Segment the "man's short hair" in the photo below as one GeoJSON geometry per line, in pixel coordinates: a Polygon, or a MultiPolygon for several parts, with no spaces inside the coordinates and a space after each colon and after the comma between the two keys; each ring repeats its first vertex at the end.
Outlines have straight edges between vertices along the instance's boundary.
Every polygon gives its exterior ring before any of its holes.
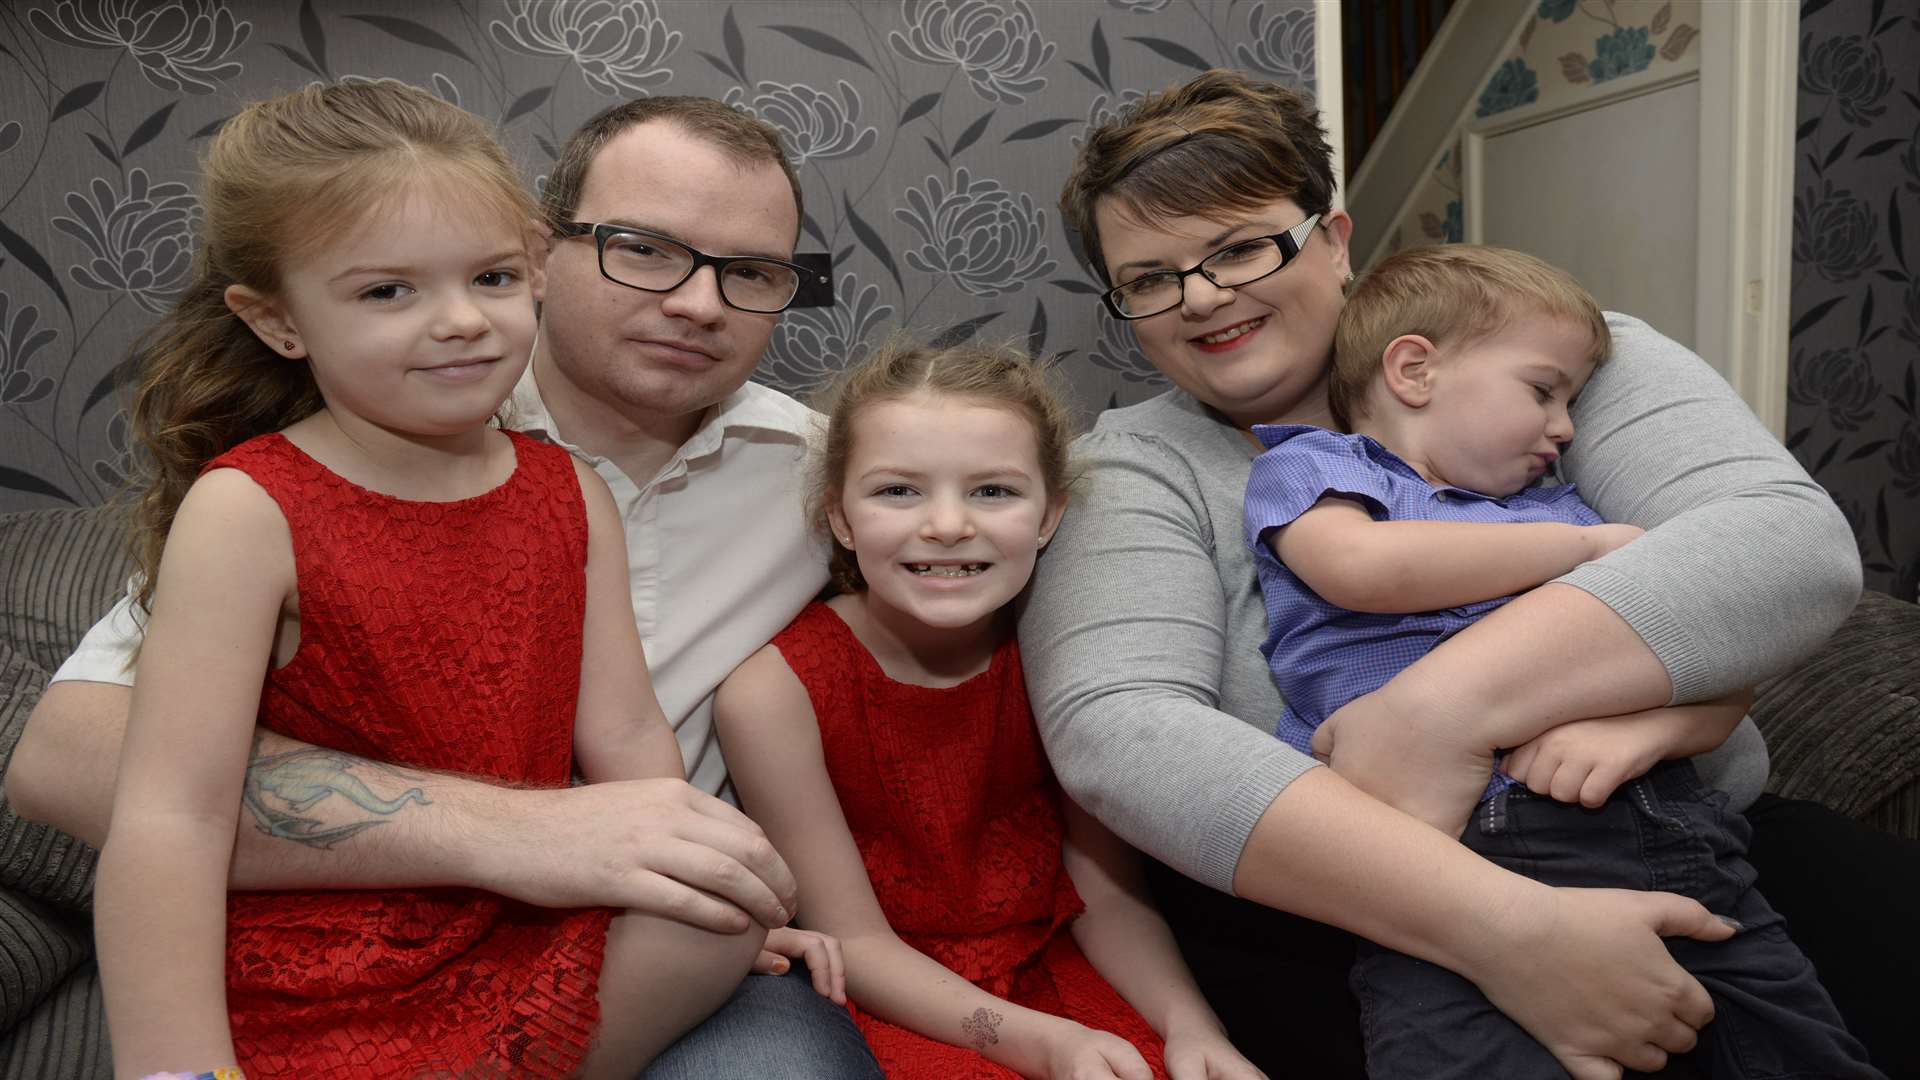
{"type": "Polygon", "coordinates": [[[566,142],[547,181],[541,202],[542,215],[550,228],[575,220],[587,173],[605,144],[627,130],[656,119],[671,122],[690,135],[712,145],[743,166],[771,163],[778,165],[793,192],[797,220],[803,215],[803,195],[797,174],[784,151],[779,130],[739,109],[710,98],[695,96],[640,97],[605,109],[583,123],[566,142]]]}
{"type": "Polygon", "coordinates": [[[1588,362],[1603,362],[1611,347],[1610,334],[1597,302],[1570,274],[1531,255],[1514,250],[1477,245],[1449,244],[1417,247],[1394,254],[1366,273],[1350,290],[1336,326],[1334,362],[1327,392],[1334,419],[1346,430],[1366,414],[1365,398],[1389,343],[1402,335],[1418,334],[1441,346],[1470,344],[1495,335],[1516,319],[1539,315],[1565,321],[1588,331],[1588,362]]]}

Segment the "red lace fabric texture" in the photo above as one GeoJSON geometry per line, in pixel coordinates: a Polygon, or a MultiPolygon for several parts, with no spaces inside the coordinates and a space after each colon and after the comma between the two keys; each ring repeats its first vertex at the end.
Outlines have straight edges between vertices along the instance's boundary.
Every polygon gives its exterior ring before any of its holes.
{"type": "MultiPolygon", "coordinates": [[[[1067,925],[1084,907],[1063,866],[1061,794],[1043,753],[1029,708],[1017,646],[1011,638],[998,648],[987,671],[955,687],[927,689],[890,680],[831,607],[814,602],[773,641],[808,692],[817,717],[827,769],[876,895],[892,927],[906,942],[993,995],[1120,1035],[1137,1046],[1158,1075],[1164,1077],[1161,1042],[1148,1025],[1091,966],[1069,934],[1067,925]]],[[[867,1014],[854,1004],[855,1018],[888,1076],[897,1080],[960,1080],[1017,1076],[967,1048],[936,1041],[867,1014]]],[[[963,1017],[954,1017],[955,1038],[962,1038],[963,1017]]]]}
{"type": "MultiPolygon", "coordinates": [[[[517,466],[506,483],[478,497],[446,504],[400,500],[359,487],[336,475],[276,433],[244,443],[207,466],[241,468],[276,500],[290,527],[298,578],[301,642],[290,663],[268,674],[261,702],[262,725],[320,748],[264,772],[267,805],[300,811],[325,799],[355,802],[371,821],[422,798],[417,789],[384,799],[337,769],[331,751],[536,787],[567,784],[582,642],[587,525],[577,479],[565,451],[513,434],[517,466]]],[[[578,1065],[598,1021],[597,984],[610,911],[548,911],[470,889],[239,893],[229,896],[228,1000],[240,1063],[250,1077],[566,1076],[578,1065]]],[[[258,821],[243,810],[243,829],[258,821]]]]}

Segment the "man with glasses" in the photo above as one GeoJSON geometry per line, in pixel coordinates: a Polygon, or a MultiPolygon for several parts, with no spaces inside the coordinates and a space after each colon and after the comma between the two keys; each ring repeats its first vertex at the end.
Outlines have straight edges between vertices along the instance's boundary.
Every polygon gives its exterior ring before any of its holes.
{"type": "MultiPolygon", "coordinates": [[[[749,382],[782,311],[793,303],[809,272],[791,260],[800,222],[800,188],[773,128],[709,98],[655,97],[628,102],[593,117],[570,139],[547,182],[542,208],[553,236],[536,354],[513,397],[512,425],[569,448],[609,483],[627,530],[633,603],[657,695],[681,743],[688,781],[650,780],[545,791],[511,790],[309,749],[263,730],[249,765],[248,792],[278,805],[274,771],[299,766],[306,789],[367,790],[385,798],[415,787],[426,797],[387,812],[341,798],[266,807],[316,821],[310,832],[352,835],[329,846],[241,825],[231,872],[236,889],[473,886],[541,905],[631,908],[724,932],[785,925],[798,899],[792,875],[757,827],[719,799],[727,779],[711,723],[712,695],[722,678],[789,621],[826,581],[825,560],[803,516],[801,472],[812,413],[785,395],[749,382]]],[[[16,813],[53,824],[97,844],[105,833],[132,678],[125,664],[140,636],[123,603],[89,633],[35,710],[6,780],[16,813]]],[[[647,1077],[879,1077],[879,1070],[844,1010],[815,993],[798,963],[784,978],[748,978],[732,1000],[653,1063],[647,1077]]]]}

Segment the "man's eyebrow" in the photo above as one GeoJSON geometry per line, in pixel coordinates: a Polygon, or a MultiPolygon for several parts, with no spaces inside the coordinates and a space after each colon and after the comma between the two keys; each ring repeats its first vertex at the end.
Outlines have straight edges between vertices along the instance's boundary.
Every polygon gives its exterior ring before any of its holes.
{"type": "MultiPolygon", "coordinates": [[[[1203,241],[1208,248],[1215,249],[1224,244],[1236,234],[1252,226],[1281,232],[1270,222],[1244,222],[1228,228],[1203,241]]],[[[1128,261],[1115,268],[1116,278],[1121,272],[1131,269],[1154,269],[1171,268],[1171,264],[1158,259],[1128,261]]]]}
{"type": "MultiPolygon", "coordinates": [[[[654,234],[691,248],[699,247],[672,230],[631,219],[615,217],[603,218],[600,223],[618,226],[622,228],[638,230],[654,234]]],[[[741,257],[762,258],[785,262],[791,261],[791,254],[774,251],[748,251],[713,253],[723,257],[741,257]]]]}

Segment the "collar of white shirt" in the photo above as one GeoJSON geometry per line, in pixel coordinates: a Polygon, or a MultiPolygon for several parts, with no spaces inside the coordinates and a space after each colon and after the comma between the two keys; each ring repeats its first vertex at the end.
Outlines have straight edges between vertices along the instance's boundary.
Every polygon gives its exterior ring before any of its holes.
{"type": "MultiPolygon", "coordinates": [[[[718,451],[727,435],[754,429],[787,436],[805,445],[817,436],[817,414],[784,393],[749,382],[715,405],[708,408],[693,435],[681,445],[654,481],[682,472],[687,462],[718,451]]],[[[511,394],[511,427],[553,443],[596,466],[606,459],[567,440],[558,430],[542,398],[530,363],[511,394]]]]}

